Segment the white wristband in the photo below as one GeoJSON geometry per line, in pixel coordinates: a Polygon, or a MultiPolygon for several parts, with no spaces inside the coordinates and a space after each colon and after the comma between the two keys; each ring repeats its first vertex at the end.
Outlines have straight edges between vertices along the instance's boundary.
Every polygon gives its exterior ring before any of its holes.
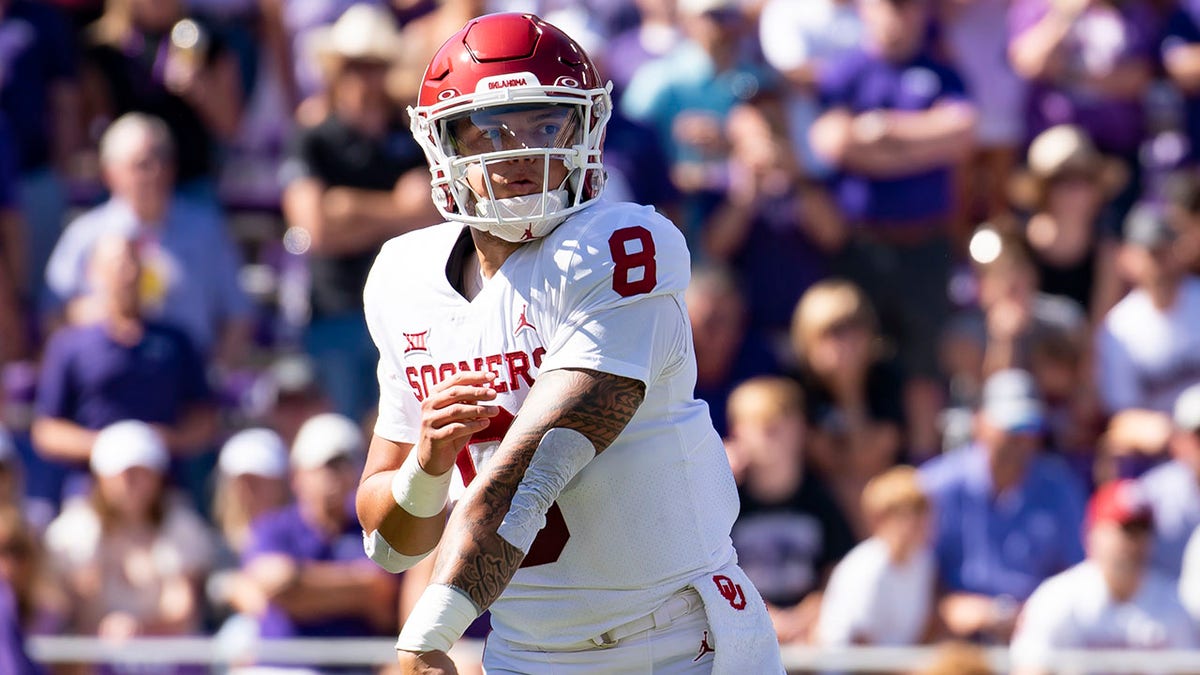
{"type": "Polygon", "coordinates": [[[404,623],[395,648],[401,651],[418,652],[441,651],[447,653],[480,613],[473,601],[459,589],[443,584],[431,584],[426,588],[404,623]]]}
{"type": "Polygon", "coordinates": [[[415,446],[394,475],[391,484],[392,494],[397,504],[411,515],[421,518],[429,518],[439,515],[445,507],[448,498],[450,481],[453,473],[452,469],[438,476],[434,476],[426,472],[420,467],[415,446]]]}
{"type": "Polygon", "coordinates": [[[427,557],[432,550],[423,554],[414,556],[406,555],[396,552],[377,530],[373,530],[370,534],[363,532],[363,539],[364,551],[368,557],[388,572],[396,574],[412,568],[427,557]]]}

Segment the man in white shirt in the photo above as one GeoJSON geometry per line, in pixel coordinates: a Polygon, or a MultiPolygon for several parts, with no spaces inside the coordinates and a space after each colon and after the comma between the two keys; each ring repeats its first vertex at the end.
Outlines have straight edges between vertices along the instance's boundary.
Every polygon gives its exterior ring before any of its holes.
{"type": "Polygon", "coordinates": [[[1189,386],[1200,382],[1200,279],[1188,276],[1178,248],[1174,246],[1175,232],[1161,208],[1142,203],[1131,212],[1125,223],[1125,243],[1120,254],[1122,265],[1136,287],[1106,315],[1097,335],[1096,380],[1105,410],[1110,414],[1132,410],[1145,410],[1167,415],[1180,393],[1189,386]]]}
{"type": "Polygon", "coordinates": [[[1056,672],[1055,650],[1068,649],[1190,649],[1196,645],[1196,628],[1178,600],[1175,581],[1149,568],[1153,523],[1153,509],[1136,481],[1120,480],[1102,486],[1089,503],[1086,534],[1087,560],[1041,583],[1025,605],[1010,649],[1015,674],[1034,675],[1056,672]]]}
{"type": "Polygon", "coordinates": [[[1172,460],[1157,466],[1140,477],[1139,481],[1154,510],[1155,518],[1155,545],[1151,561],[1156,569],[1170,577],[1180,577],[1184,552],[1193,531],[1200,525],[1200,383],[1190,387],[1180,395],[1174,405],[1173,416],[1174,427],[1169,442],[1172,460]]]}

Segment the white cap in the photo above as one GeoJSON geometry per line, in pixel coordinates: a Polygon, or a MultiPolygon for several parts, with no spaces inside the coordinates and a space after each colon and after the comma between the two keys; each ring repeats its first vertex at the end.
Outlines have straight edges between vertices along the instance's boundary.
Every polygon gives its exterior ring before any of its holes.
{"type": "Polygon", "coordinates": [[[288,468],[288,452],[283,439],[273,430],[262,428],[253,428],[240,431],[228,439],[222,448],[217,465],[223,473],[230,476],[251,475],[273,478],[281,478],[286,476],[288,468]]]}
{"type": "Polygon", "coordinates": [[[318,468],[339,457],[358,458],[364,451],[364,440],[362,432],[358,425],[345,416],[334,413],[322,413],[311,418],[304,423],[298,432],[292,447],[291,461],[294,468],[305,469],[318,468]]]}
{"type": "Polygon", "coordinates": [[[109,425],[101,430],[96,438],[91,452],[90,465],[93,472],[99,476],[115,476],[131,468],[138,467],[150,469],[160,474],[165,472],[169,463],[169,456],[162,438],[151,426],[141,421],[127,420],[109,425]]]}
{"type": "Polygon", "coordinates": [[[1200,431],[1200,384],[1195,384],[1184,390],[1177,398],[1174,405],[1173,414],[1174,424],[1181,430],[1191,432],[1200,431]]]}
{"type": "Polygon", "coordinates": [[[736,9],[740,9],[738,0],[678,0],[677,8],[681,14],[700,15],[709,12],[736,9]]]}

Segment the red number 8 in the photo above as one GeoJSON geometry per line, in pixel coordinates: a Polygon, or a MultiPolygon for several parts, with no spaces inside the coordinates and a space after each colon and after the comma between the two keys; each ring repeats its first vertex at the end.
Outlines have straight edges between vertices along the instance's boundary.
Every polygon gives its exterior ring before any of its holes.
{"type": "Polygon", "coordinates": [[[654,242],[650,232],[642,226],[631,226],[614,231],[608,240],[611,256],[615,264],[615,268],[612,281],[614,290],[624,298],[649,292],[657,285],[655,251],[654,242]],[[626,248],[626,243],[637,240],[641,245],[641,250],[629,254],[626,248]],[[640,279],[631,279],[631,272],[638,269],[644,270],[640,279]]]}

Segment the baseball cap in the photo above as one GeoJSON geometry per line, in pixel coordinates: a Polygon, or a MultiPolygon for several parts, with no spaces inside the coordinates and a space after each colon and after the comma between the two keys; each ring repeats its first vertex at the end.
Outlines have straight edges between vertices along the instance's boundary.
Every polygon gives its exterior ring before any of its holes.
{"type": "Polygon", "coordinates": [[[1167,219],[1165,211],[1161,207],[1144,202],[1135,206],[1127,217],[1124,224],[1124,238],[1127,243],[1149,249],[1155,249],[1173,242],[1176,237],[1176,232],[1167,219]]]}
{"type": "Polygon", "coordinates": [[[1029,433],[1041,431],[1044,421],[1044,412],[1042,402],[1033,377],[1028,371],[1016,369],[1000,370],[988,377],[983,386],[980,411],[990,424],[1009,433],[1029,433]]]}
{"type": "Polygon", "coordinates": [[[287,474],[288,452],[283,439],[273,430],[262,428],[253,428],[240,431],[228,439],[222,448],[218,462],[219,469],[228,476],[252,475],[273,478],[282,478],[287,474]]]}
{"type": "Polygon", "coordinates": [[[131,468],[140,467],[162,473],[168,468],[169,456],[162,437],[147,423],[134,420],[125,420],[107,426],[98,433],[91,451],[90,467],[97,476],[115,476],[131,468]]]}
{"type": "Polygon", "coordinates": [[[1200,384],[1195,384],[1184,390],[1176,399],[1173,410],[1173,421],[1177,428],[1184,431],[1193,432],[1200,431],[1200,384]]]}
{"type": "Polygon", "coordinates": [[[309,469],[322,467],[334,459],[341,457],[355,459],[363,453],[364,445],[363,435],[358,425],[345,416],[334,413],[322,413],[311,418],[304,423],[298,432],[292,447],[291,461],[293,466],[300,469],[309,469]]]}
{"type": "Polygon", "coordinates": [[[1152,506],[1138,482],[1130,479],[1120,479],[1102,485],[1094,494],[1088,504],[1086,520],[1089,529],[1102,522],[1112,522],[1122,526],[1137,523],[1152,524],[1154,515],[1152,506]]]}

